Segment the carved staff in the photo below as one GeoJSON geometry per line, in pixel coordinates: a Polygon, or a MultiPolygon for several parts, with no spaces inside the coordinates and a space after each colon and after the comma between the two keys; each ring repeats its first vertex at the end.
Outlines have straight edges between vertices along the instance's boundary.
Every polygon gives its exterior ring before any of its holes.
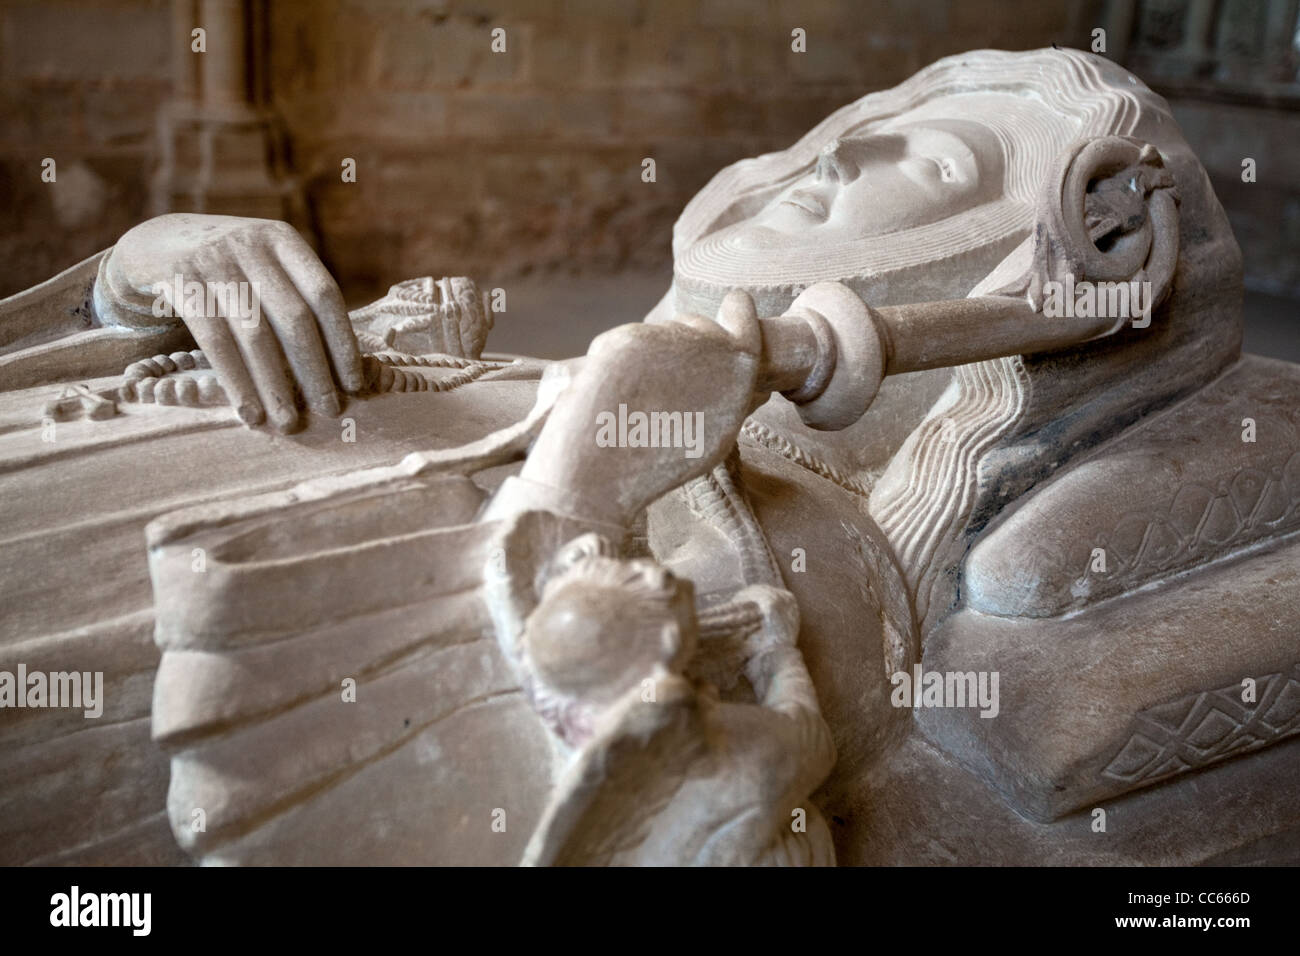
{"type": "Polygon", "coordinates": [[[1148,307],[1153,308],[1168,292],[1178,252],[1178,215],[1172,179],[1155,148],[1120,136],[1083,141],[1061,159],[1040,203],[1040,218],[1034,234],[1032,263],[1021,279],[992,295],[872,309],[841,282],[817,283],[798,296],[784,316],[761,319],[763,346],[759,390],[778,391],[797,405],[804,423],[828,431],[849,426],[867,410],[884,376],[1067,347],[1109,334],[1124,324],[1112,315],[1053,320],[1041,314],[1045,283],[1072,277],[1075,282],[1147,282],[1151,290],[1148,307]]]}

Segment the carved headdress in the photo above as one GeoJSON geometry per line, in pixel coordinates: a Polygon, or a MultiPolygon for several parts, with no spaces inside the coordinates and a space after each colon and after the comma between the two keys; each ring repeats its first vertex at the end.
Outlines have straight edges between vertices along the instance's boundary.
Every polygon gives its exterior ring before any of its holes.
{"type": "Polygon", "coordinates": [[[1156,146],[1180,197],[1179,254],[1171,292],[1147,329],[1127,329],[1064,353],[1010,357],[958,367],[947,390],[896,453],[872,494],[871,513],[894,545],[927,627],[948,611],[959,593],[960,564],[973,539],[1004,507],[1078,455],[1210,380],[1241,353],[1241,255],[1203,169],[1184,140],[1164,100],[1126,71],[1104,58],[1073,50],[1050,49],[1021,53],[980,51],[941,60],[894,88],[869,95],[831,115],[787,150],[736,163],[720,172],[689,204],[674,228],[675,292],[677,310],[709,315],[728,288],[744,287],[754,295],[761,314],[780,314],[804,287],[827,278],[845,282],[873,307],[992,293],[994,270],[1011,256],[1022,257],[1042,210],[1036,206],[1060,159],[1082,140],[1118,135],[1156,146]],[[743,249],[733,238],[743,224],[816,166],[819,154],[833,140],[888,131],[892,124],[947,117],[980,125],[998,142],[1003,188],[995,198],[919,226],[764,255],[743,249]]]}
{"type": "Polygon", "coordinates": [[[1044,50],[1027,53],[984,51],[940,60],[892,89],[872,93],[832,114],[788,149],[735,163],[719,172],[689,203],[674,227],[675,290],[679,309],[710,316],[726,290],[742,286],[754,295],[761,314],[780,314],[802,288],[822,280],[843,281],[875,306],[965,295],[1032,231],[1039,190],[1059,152],[1074,139],[1132,130],[1154,96],[1136,81],[1126,89],[1100,68],[1104,62],[1073,50],[1044,50]],[[984,128],[1000,148],[1002,188],[995,199],[924,225],[829,246],[823,243],[806,250],[782,249],[779,256],[763,257],[737,247],[731,227],[751,217],[801,177],[810,173],[827,142],[886,131],[900,121],[917,122],[941,118],[958,119],[984,128]]]}

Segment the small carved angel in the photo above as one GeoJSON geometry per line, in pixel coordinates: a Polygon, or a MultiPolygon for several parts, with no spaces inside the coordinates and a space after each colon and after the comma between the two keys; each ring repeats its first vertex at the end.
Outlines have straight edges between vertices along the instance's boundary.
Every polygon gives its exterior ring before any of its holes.
{"type": "Polygon", "coordinates": [[[650,560],[619,560],[600,553],[589,534],[586,549],[546,584],[540,603],[528,620],[518,652],[527,690],[545,723],[575,750],[532,837],[523,862],[534,865],[673,865],[834,864],[834,851],[828,827],[808,797],[834,766],[834,748],[796,641],[799,613],[790,592],[767,586],[747,587],[736,600],[757,606],[762,624],[744,643],[743,672],[755,691],[756,703],[721,702],[714,687],[694,680],[690,672],[699,632],[690,585],[650,560]]]}

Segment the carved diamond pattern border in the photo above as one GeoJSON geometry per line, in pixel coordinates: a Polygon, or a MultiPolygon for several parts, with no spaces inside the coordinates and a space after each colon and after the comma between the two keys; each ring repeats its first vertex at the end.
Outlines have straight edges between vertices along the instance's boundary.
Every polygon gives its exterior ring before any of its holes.
{"type": "Polygon", "coordinates": [[[1225,552],[1300,529],[1300,450],[1291,452],[1285,461],[1263,470],[1256,468],[1241,469],[1217,489],[1191,481],[1180,486],[1165,510],[1133,512],[1122,516],[1109,534],[1098,535],[1079,553],[1068,557],[1042,548],[1026,566],[1039,572],[1033,579],[1057,580],[1061,606],[1080,606],[1088,598],[1121,593],[1141,583],[1191,567],[1225,552]],[[1105,573],[1092,572],[1090,564],[1094,549],[1103,548],[1111,565],[1105,573]],[[1085,568],[1081,578],[1072,577],[1079,566],[1085,568]]]}
{"type": "Polygon", "coordinates": [[[1101,774],[1131,784],[1149,781],[1212,764],[1236,754],[1258,749],[1300,731],[1300,663],[1289,673],[1274,673],[1257,679],[1257,703],[1242,703],[1239,683],[1192,694],[1142,710],[1135,717],[1138,727],[1101,774]]]}

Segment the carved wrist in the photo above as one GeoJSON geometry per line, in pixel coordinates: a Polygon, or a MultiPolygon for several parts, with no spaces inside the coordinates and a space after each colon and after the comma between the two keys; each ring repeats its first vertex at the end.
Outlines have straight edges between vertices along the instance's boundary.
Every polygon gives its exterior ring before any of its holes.
{"type": "Polygon", "coordinates": [[[114,264],[114,248],[101,258],[92,293],[92,305],[95,317],[101,326],[151,331],[174,327],[182,323],[171,314],[171,309],[158,307],[160,302],[165,302],[160,294],[137,292],[125,281],[114,264]]]}

